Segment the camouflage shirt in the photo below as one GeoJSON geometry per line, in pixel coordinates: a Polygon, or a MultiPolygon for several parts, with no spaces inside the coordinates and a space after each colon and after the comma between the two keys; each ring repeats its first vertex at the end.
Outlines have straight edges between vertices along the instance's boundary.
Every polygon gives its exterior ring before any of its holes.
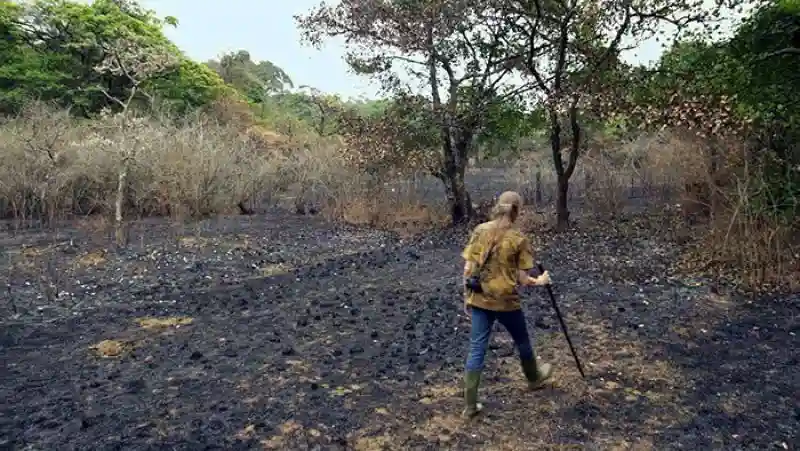
{"type": "Polygon", "coordinates": [[[462,253],[463,259],[478,265],[491,245],[493,240],[497,240],[494,250],[481,269],[481,276],[483,293],[477,293],[467,292],[467,304],[493,311],[511,311],[520,309],[521,305],[517,291],[518,270],[530,271],[534,266],[534,262],[529,240],[523,233],[514,228],[505,231],[498,241],[494,222],[487,222],[479,225],[473,230],[468,243],[462,253]]]}

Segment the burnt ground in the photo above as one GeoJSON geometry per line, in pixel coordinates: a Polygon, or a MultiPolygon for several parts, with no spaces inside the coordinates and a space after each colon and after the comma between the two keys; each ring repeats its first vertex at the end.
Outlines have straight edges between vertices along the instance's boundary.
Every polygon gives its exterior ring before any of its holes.
{"type": "Polygon", "coordinates": [[[558,373],[552,388],[526,393],[512,346],[504,332],[495,334],[481,393],[488,411],[468,425],[460,421],[462,364],[465,357],[469,325],[461,312],[458,256],[466,231],[445,231],[408,239],[384,232],[333,227],[316,218],[275,212],[256,216],[220,218],[185,227],[156,221],[137,224],[129,249],[115,252],[106,236],[76,225],[48,234],[37,232],[4,233],[0,246],[10,289],[2,294],[0,414],[0,449],[60,450],[345,449],[459,449],[527,450],[532,449],[794,449],[800,428],[800,377],[797,370],[800,327],[798,298],[748,301],[709,290],[707,280],[683,278],[671,269],[679,251],[650,225],[623,221],[624,228],[581,229],[561,236],[535,235],[539,259],[552,270],[556,293],[588,375],[581,381],[543,290],[533,289],[526,294],[528,319],[541,358],[554,363],[558,373]]]}

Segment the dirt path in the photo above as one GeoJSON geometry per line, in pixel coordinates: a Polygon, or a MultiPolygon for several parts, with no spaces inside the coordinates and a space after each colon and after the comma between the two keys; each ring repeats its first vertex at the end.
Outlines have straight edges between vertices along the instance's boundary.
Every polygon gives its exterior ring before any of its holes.
{"type": "Polygon", "coordinates": [[[652,231],[540,237],[540,258],[552,271],[562,308],[590,378],[582,382],[542,292],[530,291],[526,307],[541,357],[557,364],[559,378],[551,389],[525,393],[513,349],[503,332],[495,335],[482,392],[488,411],[468,426],[459,421],[461,373],[469,325],[461,315],[457,282],[463,233],[446,233],[406,242],[385,233],[331,228],[314,219],[277,214],[213,220],[187,232],[154,222],[137,229],[132,248],[122,253],[102,252],[103,243],[73,229],[56,238],[33,234],[1,238],[12,289],[2,294],[0,414],[0,449],[227,449],[432,449],[528,450],[533,449],[791,449],[800,433],[798,358],[798,298],[748,303],[711,293],[702,281],[669,277],[676,250],[660,242],[652,231]],[[21,242],[37,245],[21,251],[21,242]]]}

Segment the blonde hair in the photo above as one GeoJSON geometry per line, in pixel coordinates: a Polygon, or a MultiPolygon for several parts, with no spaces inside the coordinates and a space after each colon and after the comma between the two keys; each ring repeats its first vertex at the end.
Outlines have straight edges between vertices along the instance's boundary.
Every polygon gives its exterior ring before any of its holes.
{"type": "Polygon", "coordinates": [[[491,219],[497,221],[498,228],[503,230],[508,229],[512,226],[519,216],[522,205],[522,198],[518,193],[511,191],[506,191],[499,196],[491,212],[491,219]]]}

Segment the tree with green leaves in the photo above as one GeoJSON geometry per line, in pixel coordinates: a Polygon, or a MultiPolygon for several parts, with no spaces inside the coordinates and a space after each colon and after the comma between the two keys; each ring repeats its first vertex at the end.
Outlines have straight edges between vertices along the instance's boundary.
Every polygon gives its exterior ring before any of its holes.
{"type": "Polygon", "coordinates": [[[212,60],[205,63],[210,67],[215,70],[226,83],[234,87],[254,103],[263,103],[267,97],[272,94],[281,92],[294,86],[292,80],[284,70],[269,61],[254,62],[249,52],[245,50],[241,50],[222,55],[218,61],[212,60]]]}
{"type": "Polygon", "coordinates": [[[345,37],[349,47],[348,62],[356,72],[377,78],[388,92],[399,94],[407,93],[411,87],[402,81],[409,78],[420,84],[427,100],[423,105],[430,111],[427,117],[436,125],[440,149],[437,167],[431,167],[431,172],[443,182],[453,222],[458,224],[472,215],[472,204],[464,182],[468,159],[476,137],[486,120],[488,107],[494,103],[518,93],[520,88],[506,84],[514,68],[499,38],[509,31],[503,19],[497,16],[490,2],[474,0],[344,0],[334,6],[325,4],[297,19],[307,41],[317,45],[324,39],[339,36],[345,37]]]}
{"type": "Polygon", "coordinates": [[[519,157],[520,155],[514,152],[519,151],[519,144],[521,140],[535,136],[547,126],[546,117],[542,108],[531,109],[526,107],[520,99],[512,98],[492,103],[487,110],[486,122],[476,140],[476,145],[481,148],[484,156],[499,157],[519,157]]]}
{"type": "Polygon", "coordinates": [[[633,49],[642,41],[665,33],[664,25],[672,27],[675,34],[687,33],[693,27],[710,26],[718,16],[724,0],[713,7],[707,7],[702,0],[609,0],[600,2],[577,0],[499,0],[506,25],[511,31],[501,37],[510,54],[519,54],[518,65],[533,82],[547,112],[551,149],[558,185],[556,205],[558,228],[563,229],[569,225],[568,194],[570,181],[586,142],[584,128],[587,113],[601,118],[614,110],[615,105],[609,103],[603,94],[607,92],[604,86],[619,72],[621,66],[620,55],[623,51],[633,49]]]}
{"type": "MultiPolygon", "coordinates": [[[[694,39],[679,42],[663,55],[655,70],[635,69],[626,81],[628,95],[625,102],[631,121],[644,127],[665,125],[688,128],[712,141],[729,136],[748,141],[750,149],[749,168],[765,171],[762,177],[750,177],[751,181],[765,185],[758,188],[763,197],[760,203],[782,211],[795,212],[800,191],[800,172],[795,169],[800,163],[800,152],[795,144],[800,138],[800,60],[789,51],[800,37],[800,14],[790,1],[773,1],[760,4],[742,23],[731,38],[716,42],[694,39]]],[[[719,148],[709,144],[709,168],[713,173],[719,165],[719,148]]],[[[708,179],[715,181],[718,177],[711,172],[708,179]]]]}
{"type": "Polygon", "coordinates": [[[300,87],[306,91],[304,98],[306,104],[312,107],[309,117],[311,120],[318,135],[322,136],[326,136],[336,132],[337,130],[336,120],[343,108],[343,103],[339,96],[334,94],[326,94],[315,88],[305,85],[300,87]]]}
{"type": "Polygon", "coordinates": [[[0,112],[11,113],[18,111],[23,104],[31,100],[51,101],[70,109],[77,115],[90,116],[107,107],[118,108],[106,94],[116,98],[126,98],[132,86],[126,77],[109,73],[99,73],[93,69],[108,57],[107,48],[120,39],[132,39],[174,55],[180,64],[148,81],[148,88],[161,107],[178,112],[185,112],[208,103],[224,91],[224,83],[211,69],[187,59],[177,47],[164,36],[163,26],[178,24],[175,18],[159,18],[151,11],[143,9],[135,1],[97,0],[89,4],[63,0],[34,0],[24,3],[0,2],[0,32],[5,36],[0,47],[0,112]]]}

